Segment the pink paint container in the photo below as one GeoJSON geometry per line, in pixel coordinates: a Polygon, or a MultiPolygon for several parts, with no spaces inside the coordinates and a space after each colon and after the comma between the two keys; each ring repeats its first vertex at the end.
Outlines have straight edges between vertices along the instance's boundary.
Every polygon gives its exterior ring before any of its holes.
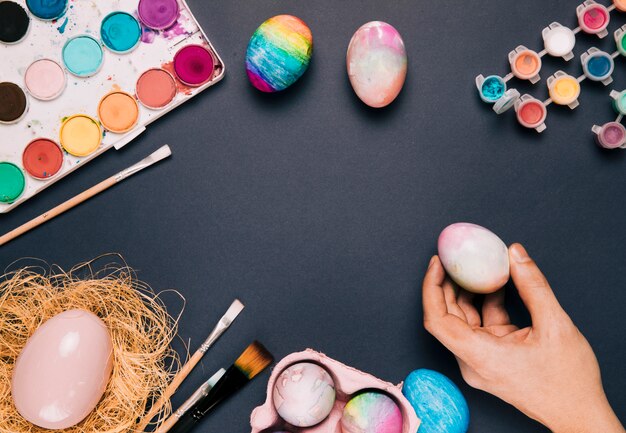
{"type": "Polygon", "coordinates": [[[600,147],[608,149],[626,148],[626,128],[619,122],[614,121],[612,122],[608,122],[601,126],[595,125],[592,127],[592,131],[596,134],[596,142],[600,147]]]}
{"type": "Polygon", "coordinates": [[[411,405],[402,394],[401,390],[402,384],[394,385],[345,365],[311,349],[302,352],[294,353],[282,359],[273,369],[267,388],[267,400],[263,405],[256,408],[251,415],[251,421],[252,433],[271,433],[281,431],[289,431],[295,433],[341,433],[340,421],[342,416],[344,405],[356,394],[363,390],[383,392],[393,399],[400,409],[403,418],[402,433],[414,433],[418,431],[420,421],[411,405]],[[326,369],[334,381],[336,393],[336,400],[329,416],[319,424],[309,428],[295,427],[287,423],[279,417],[273,403],[274,386],[281,373],[290,366],[302,362],[308,362],[316,364],[326,369]]]}
{"type": "Polygon", "coordinates": [[[538,132],[543,132],[546,128],[545,122],[547,115],[547,110],[543,102],[527,94],[523,94],[515,105],[515,109],[518,122],[523,126],[530,129],[534,129],[538,132]]]}
{"type": "Polygon", "coordinates": [[[608,27],[610,20],[610,13],[606,7],[591,0],[586,0],[585,2],[577,7],[577,14],[580,28],[584,32],[590,34],[594,34],[601,38],[603,38],[608,35],[607,27],[608,27]]]}

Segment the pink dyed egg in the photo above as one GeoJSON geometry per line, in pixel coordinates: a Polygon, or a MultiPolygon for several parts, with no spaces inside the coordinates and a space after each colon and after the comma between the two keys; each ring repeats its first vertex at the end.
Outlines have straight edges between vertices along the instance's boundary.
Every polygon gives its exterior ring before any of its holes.
{"type": "Polygon", "coordinates": [[[485,228],[474,224],[466,223],[456,223],[445,228],[439,236],[438,245],[439,256],[444,267],[448,274],[458,285],[467,290],[476,293],[485,294],[495,292],[506,284],[509,278],[509,259],[507,246],[497,235],[485,228]]]}
{"type": "Polygon", "coordinates": [[[402,433],[403,418],[399,406],[388,396],[379,392],[365,392],[352,398],[345,406],[341,420],[341,427],[342,433],[402,433]]]}
{"type": "Polygon", "coordinates": [[[273,402],[277,412],[283,420],[295,426],[302,427],[311,427],[323,421],[330,413],[335,402],[335,392],[334,381],[325,369],[314,363],[302,362],[291,366],[285,369],[275,383],[273,393],[273,402]]]}
{"type": "Polygon", "coordinates": [[[16,362],[12,379],[12,396],[18,412],[28,421],[40,427],[48,429],[64,429],[75,425],[84,419],[95,407],[101,398],[111,375],[113,358],[111,337],[105,325],[95,314],[82,310],[69,310],[55,316],[43,323],[28,340],[16,362]]]}
{"type": "Polygon", "coordinates": [[[347,70],[350,82],[357,96],[366,104],[375,108],[387,106],[398,96],[404,84],[407,72],[407,56],[403,40],[399,33],[393,26],[381,21],[375,21],[364,24],[356,31],[350,42],[347,53],[347,70]]]}

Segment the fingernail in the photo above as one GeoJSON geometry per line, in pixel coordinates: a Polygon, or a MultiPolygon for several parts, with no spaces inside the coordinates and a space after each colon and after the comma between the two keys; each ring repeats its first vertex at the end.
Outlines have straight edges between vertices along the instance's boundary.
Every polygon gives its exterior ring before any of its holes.
{"type": "Polygon", "coordinates": [[[523,246],[519,244],[514,244],[511,248],[511,253],[513,257],[514,260],[518,263],[523,263],[527,262],[531,260],[527,252],[523,246]]]}
{"type": "Polygon", "coordinates": [[[436,256],[433,256],[430,260],[428,267],[429,270],[435,262],[436,256]]]}

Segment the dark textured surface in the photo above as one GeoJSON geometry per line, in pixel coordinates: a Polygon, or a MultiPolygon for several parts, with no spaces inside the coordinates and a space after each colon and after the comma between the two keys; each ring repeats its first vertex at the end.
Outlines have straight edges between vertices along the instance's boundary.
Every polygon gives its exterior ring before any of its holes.
{"type": "MultiPolygon", "coordinates": [[[[31,255],[67,267],[106,252],[119,252],[155,289],[178,288],[188,301],[179,332],[196,347],[236,295],[248,306],[231,330],[204,359],[205,372],[195,372],[175,400],[176,404],[218,366],[229,365],[252,339],[260,339],[278,358],[309,346],[394,383],[417,367],[435,368],[451,377],[468,397],[471,414],[471,432],[534,432],[543,430],[508,405],[463,384],[453,357],[421,327],[421,279],[441,228],[455,221],[470,221],[489,227],[507,242],[522,241],[546,273],[562,303],[594,347],[601,363],[606,390],[621,419],[626,421],[624,310],[626,302],[625,217],[626,151],[604,152],[594,146],[590,126],[614,119],[606,87],[585,81],[578,110],[550,106],[547,131],[540,136],[517,125],[512,112],[498,117],[477,98],[473,82],[476,73],[507,73],[506,53],[520,43],[539,50],[541,28],[553,21],[575,26],[575,0],[510,2],[488,0],[478,3],[407,1],[190,1],[190,6],[225,60],[226,80],[149,127],[145,134],[121,151],[112,151],[0,219],[2,233],[135,162],[163,143],[172,144],[174,158],[124,183],[0,249],[0,264],[31,255]],[[352,33],[362,24],[375,18],[392,23],[403,35],[410,58],[406,88],[392,106],[380,111],[369,110],[354,96],[345,73],[345,52],[352,33]],[[248,84],[243,64],[247,40],[262,20],[279,13],[297,14],[311,26],[316,47],[310,70],[293,88],[281,95],[262,95],[248,84]],[[500,18],[491,17],[492,11],[504,11],[500,18]]],[[[248,432],[249,411],[265,399],[266,372],[241,394],[220,408],[198,431],[248,432]]],[[[547,94],[545,78],[559,67],[579,75],[579,58],[569,63],[546,58],[541,83],[529,90],[543,99],[547,94]]],[[[576,55],[594,44],[613,51],[612,36],[604,40],[580,35],[576,55]]],[[[615,90],[626,87],[626,59],[617,59],[615,90]]],[[[508,297],[516,318],[527,320],[515,296],[508,297]]],[[[612,30],[626,22],[626,17],[613,12],[612,30]]],[[[172,313],[177,312],[180,304],[171,298],[172,313]]]]}

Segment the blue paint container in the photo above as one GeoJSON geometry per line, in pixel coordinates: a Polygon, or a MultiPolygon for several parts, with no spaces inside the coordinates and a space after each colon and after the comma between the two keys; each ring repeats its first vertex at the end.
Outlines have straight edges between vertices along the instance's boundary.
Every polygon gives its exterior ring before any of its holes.
{"type": "Polygon", "coordinates": [[[38,18],[44,20],[52,20],[57,19],[63,15],[66,12],[68,4],[68,0],[26,0],[26,4],[31,13],[38,18]]]}
{"type": "Polygon", "coordinates": [[[581,59],[584,74],[589,80],[601,82],[607,85],[612,82],[611,76],[614,69],[614,60],[610,54],[592,47],[587,52],[582,54],[581,59]]]}
{"type": "Polygon", "coordinates": [[[87,35],[79,35],[68,40],[63,47],[62,54],[63,62],[67,70],[74,75],[81,77],[90,77],[99,71],[103,62],[104,53],[100,42],[91,36],[87,35]]]}
{"type": "Polygon", "coordinates": [[[505,94],[507,87],[503,78],[496,75],[490,75],[485,78],[481,75],[476,78],[479,95],[484,102],[493,103],[499,100],[505,94]]]}
{"type": "Polygon", "coordinates": [[[106,16],[101,23],[100,33],[103,44],[112,51],[118,53],[125,53],[130,51],[138,45],[141,37],[141,27],[137,19],[130,14],[120,11],[115,11],[106,16]]]}

